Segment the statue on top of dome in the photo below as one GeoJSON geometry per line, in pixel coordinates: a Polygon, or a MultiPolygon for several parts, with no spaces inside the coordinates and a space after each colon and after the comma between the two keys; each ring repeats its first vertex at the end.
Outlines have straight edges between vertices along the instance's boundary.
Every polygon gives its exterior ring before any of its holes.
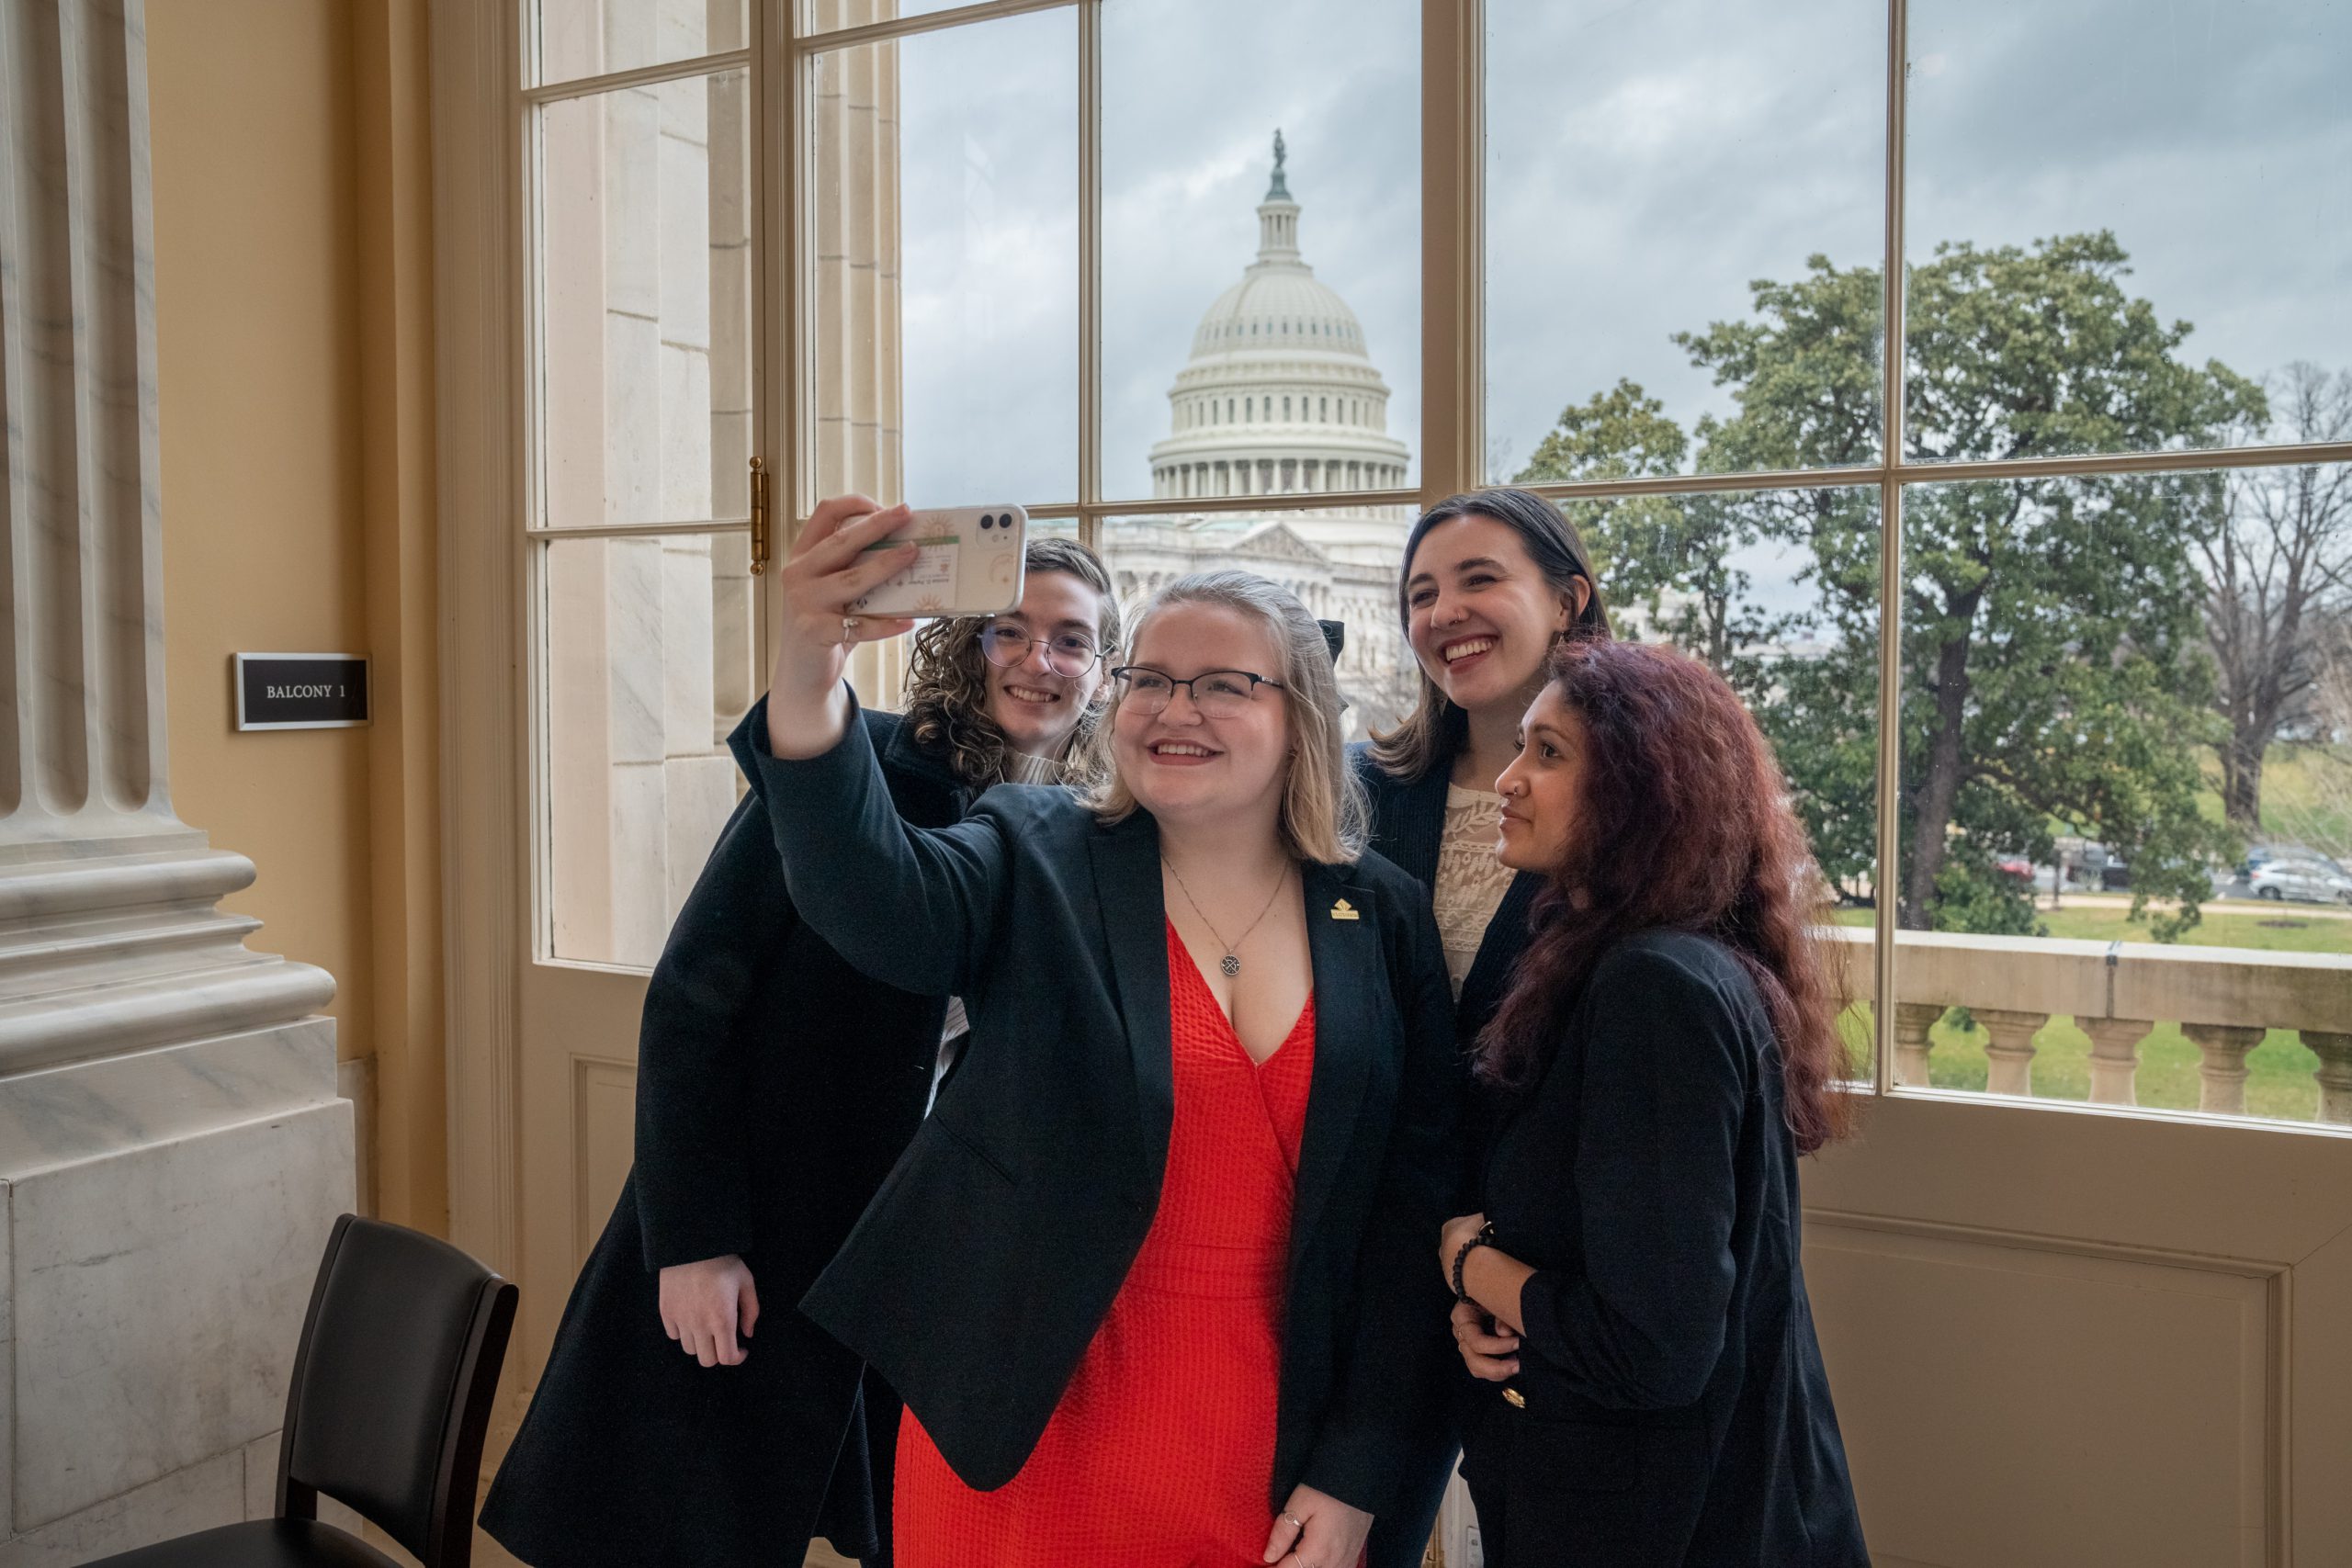
{"type": "Polygon", "coordinates": [[[1286,186],[1284,167],[1287,148],[1279,126],[1273,135],[1273,169],[1272,182],[1265,200],[1291,199],[1286,186]]]}

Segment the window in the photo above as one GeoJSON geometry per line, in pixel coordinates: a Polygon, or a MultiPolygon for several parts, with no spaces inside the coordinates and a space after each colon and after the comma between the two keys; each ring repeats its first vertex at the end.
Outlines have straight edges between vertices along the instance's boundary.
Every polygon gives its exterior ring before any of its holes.
{"type": "Polygon", "coordinates": [[[2331,7],[2277,6],[2212,29],[2118,17],[2093,0],[1910,0],[1898,60],[1878,0],[1806,0],[1764,11],[1683,3],[1601,8],[1487,0],[1484,478],[1539,487],[1588,528],[1631,633],[1679,642],[1732,676],[1775,741],[1832,885],[1866,997],[1883,1090],[1989,1093],[2307,1122],[2352,1122],[2352,603],[2315,585],[2352,576],[2352,299],[2332,261],[2352,250],[2352,209],[2336,200],[2352,127],[2326,65],[2352,48],[2352,23],[2331,7]]]}
{"type": "Polygon", "coordinates": [[[1077,0],[1035,6],[832,0],[695,6],[676,27],[617,0],[537,0],[525,103],[532,157],[533,540],[550,950],[593,962],[648,962],[661,922],[624,913],[677,897],[731,798],[720,739],[756,683],[746,477],[763,394],[782,397],[779,498],[794,512],[847,487],[932,502],[1000,496],[1102,547],[1124,592],[1212,564],[1265,570],[1351,626],[1344,684],[1358,735],[1408,705],[1417,676],[1394,622],[1394,557],[1417,502],[1484,481],[1532,484],[1590,532],[1626,633],[1685,644],[1740,684],[1778,746],[1833,886],[1858,988],[1857,1065],[1885,1093],[1984,1092],[2352,1122],[2352,1027],[2342,1015],[2352,881],[2352,209],[2338,200],[2352,133],[2327,68],[2352,50],[2352,21],[2315,5],[2272,8],[2190,38],[2171,21],[2120,29],[2094,1],[1802,0],[1776,8],[1485,2],[1483,49],[1453,48],[1411,0],[1077,0]],[[759,168],[754,121],[770,97],[803,118],[791,181],[759,168]],[[1427,71],[1484,107],[1482,136],[1418,120],[1427,71]],[[762,375],[746,347],[763,310],[790,318],[796,358],[762,375]],[[766,296],[753,258],[760,234],[796,236],[766,296]],[[789,62],[791,91],[763,97],[755,56],[789,62]],[[1483,313],[1459,309],[1457,265],[1478,266],[1483,313]]]}
{"type": "Polygon", "coordinates": [[[850,261],[818,260],[812,321],[847,327],[813,333],[812,413],[822,440],[810,498],[855,487],[883,501],[942,506],[977,498],[1066,504],[1079,496],[1077,10],[1071,7],[1008,17],[810,53],[819,229],[838,221],[850,261]]]}
{"type": "Polygon", "coordinates": [[[538,950],[555,959],[649,966],[738,795],[734,766],[720,742],[755,694],[754,629],[748,539],[753,421],[752,113],[742,7],[697,8],[710,28],[654,26],[642,9],[582,0],[543,0],[536,13],[540,84],[526,96],[535,206],[528,228],[535,416],[526,535],[533,540],[534,632],[544,779],[538,950]],[[671,65],[668,79],[610,84],[613,72],[671,65]]]}

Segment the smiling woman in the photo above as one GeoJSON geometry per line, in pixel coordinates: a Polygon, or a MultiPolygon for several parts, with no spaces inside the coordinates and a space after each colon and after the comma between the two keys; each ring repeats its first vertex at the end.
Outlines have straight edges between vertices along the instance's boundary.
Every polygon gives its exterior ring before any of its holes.
{"type": "Polygon", "coordinates": [[[1095,554],[1069,539],[1032,536],[1025,549],[1026,587],[1020,605],[1004,615],[933,620],[917,632],[905,703],[906,720],[921,743],[946,750],[958,775],[978,787],[1008,775],[1012,761],[1024,754],[1057,760],[1057,772],[1041,775],[1086,782],[1100,771],[1094,736],[1107,655],[1120,646],[1122,615],[1108,576],[1095,554]]]}
{"type": "Polygon", "coordinates": [[[897,636],[891,623],[842,623],[841,609],[897,564],[863,549],[906,517],[854,497],[819,507],[780,576],[781,633],[753,766],[795,900],[863,971],[898,985],[953,987],[971,1012],[971,1039],[890,1183],[800,1303],[804,1314],[868,1360],[908,1402],[897,1451],[896,1554],[905,1568],[1017,1568],[1062,1562],[1302,1565],[1357,1562],[1374,1517],[1434,1487],[1444,1380],[1443,1304],[1414,1266],[1458,1186],[1458,1081],[1442,966],[1426,907],[1407,877],[1361,851],[1361,788],[1346,770],[1324,631],[1291,594],[1247,573],[1212,573],[1171,584],[1140,616],[1113,726],[1113,775],[1090,802],[1056,790],[992,790],[956,829],[914,830],[888,810],[875,757],[841,680],[851,638],[897,636]]]}

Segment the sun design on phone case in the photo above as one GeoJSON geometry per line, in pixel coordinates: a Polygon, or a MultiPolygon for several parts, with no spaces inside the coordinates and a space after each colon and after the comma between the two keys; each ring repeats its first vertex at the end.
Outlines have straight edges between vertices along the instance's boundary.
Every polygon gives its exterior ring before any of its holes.
{"type": "Polygon", "coordinates": [[[933,616],[941,614],[945,608],[944,601],[936,595],[926,594],[918,598],[915,606],[915,614],[919,615],[933,616]]]}

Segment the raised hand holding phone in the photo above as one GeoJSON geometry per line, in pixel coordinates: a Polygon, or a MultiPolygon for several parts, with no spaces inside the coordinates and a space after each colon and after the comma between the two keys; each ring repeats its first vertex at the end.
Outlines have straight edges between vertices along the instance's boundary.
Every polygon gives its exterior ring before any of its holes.
{"type": "Polygon", "coordinates": [[[911,563],[919,552],[912,543],[880,550],[867,549],[910,521],[912,512],[903,505],[884,509],[864,495],[848,495],[821,502],[797,536],[788,558],[777,568],[774,590],[777,608],[767,716],[770,750],[779,759],[822,755],[839,742],[848,723],[849,704],[842,684],[849,652],[857,644],[902,635],[913,628],[912,618],[862,615],[850,606],[911,563]]]}

